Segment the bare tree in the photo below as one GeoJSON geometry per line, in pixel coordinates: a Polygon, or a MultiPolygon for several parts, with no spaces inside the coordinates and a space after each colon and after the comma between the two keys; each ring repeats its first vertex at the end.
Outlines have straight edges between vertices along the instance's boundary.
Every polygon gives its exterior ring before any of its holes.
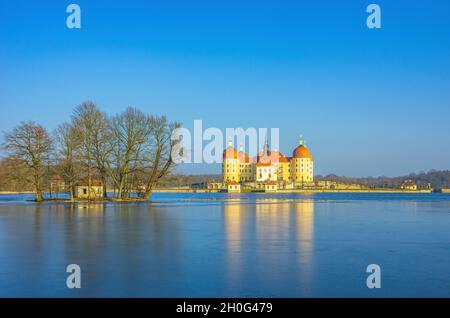
{"type": "Polygon", "coordinates": [[[111,161],[108,170],[117,190],[116,197],[122,199],[128,197],[132,187],[130,184],[132,176],[143,166],[142,159],[142,154],[151,132],[151,118],[135,108],[129,107],[122,113],[113,117],[111,121],[111,136],[110,140],[111,150],[111,161]]]}
{"type": "Polygon", "coordinates": [[[103,184],[103,197],[107,199],[107,191],[108,169],[111,152],[112,150],[109,141],[111,137],[110,123],[106,114],[100,111],[94,113],[95,124],[92,131],[92,155],[94,159],[94,164],[100,178],[103,184]]]}
{"type": "MultiPolygon", "coordinates": [[[[72,124],[79,139],[79,146],[76,152],[79,159],[85,168],[86,174],[87,174],[88,186],[90,192],[92,189],[92,181],[95,170],[99,165],[97,164],[103,159],[101,154],[97,152],[99,144],[105,139],[101,136],[106,128],[104,121],[105,120],[105,116],[97,107],[93,102],[84,102],[75,109],[72,118],[72,124]]],[[[106,174],[100,174],[105,171],[101,170],[99,173],[104,180],[103,188],[106,189],[106,174]]]]}
{"type": "Polygon", "coordinates": [[[57,144],[56,154],[58,161],[58,167],[62,177],[70,193],[70,198],[73,199],[75,190],[75,184],[79,178],[77,166],[77,162],[75,156],[75,150],[79,147],[80,139],[77,134],[77,130],[69,123],[63,123],[57,127],[55,132],[57,144]]]}
{"type": "Polygon", "coordinates": [[[175,141],[171,138],[173,130],[181,126],[179,123],[170,123],[165,116],[159,117],[153,116],[150,117],[151,131],[145,152],[143,161],[145,165],[145,187],[141,195],[144,200],[148,199],[152,193],[155,186],[165,177],[169,174],[170,169],[175,165],[172,156],[172,152],[178,141],[175,141]]]}
{"type": "Polygon", "coordinates": [[[17,126],[10,132],[4,134],[4,142],[3,147],[10,155],[12,157],[23,161],[31,173],[32,177],[32,181],[36,194],[36,201],[41,202],[43,199],[43,178],[44,170],[49,159],[52,148],[52,140],[44,127],[33,122],[24,122],[17,126]]]}

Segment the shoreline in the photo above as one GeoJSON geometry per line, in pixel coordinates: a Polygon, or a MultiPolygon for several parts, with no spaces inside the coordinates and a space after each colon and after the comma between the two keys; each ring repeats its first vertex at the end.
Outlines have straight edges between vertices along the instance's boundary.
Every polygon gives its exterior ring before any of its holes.
{"type": "MultiPolygon", "coordinates": [[[[336,190],[326,189],[290,189],[286,190],[278,190],[275,192],[247,191],[243,191],[239,193],[232,193],[235,194],[255,193],[264,194],[275,194],[280,193],[284,194],[293,193],[384,193],[411,194],[415,193],[419,194],[430,193],[434,193],[433,190],[417,190],[383,189],[340,189],[336,190]]],[[[152,192],[155,193],[229,193],[226,191],[213,190],[203,189],[157,189],[152,192]]],[[[110,201],[118,202],[137,201],[144,201],[142,200],[121,200],[117,199],[111,200],[97,200],[77,199],[73,200],[60,198],[60,199],[52,198],[54,199],[46,199],[45,201],[110,201]]],[[[11,195],[32,194],[36,194],[33,192],[26,191],[24,192],[0,191],[0,195],[11,195]]],[[[441,192],[444,193],[450,193],[448,192],[441,192]]]]}
{"type": "MultiPolygon", "coordinates": [[[[403,193],[407,194],[416,193],[434,193],[433,190],[408,190],[384,189],[362,190],[352,190],[350,189],[346,190],[344,189],[340,190],[320,189],[291,189],[287,190],[278,190],[274,192],[254,191],[245,191],[234,193],[233,194],[257,193],[261,194],[294,193],[403,193]]],[[[153,193],[227,193],[227,191],[211,190],[200,189],[196,190],[164,189],[154,190],[153,193]]]]}

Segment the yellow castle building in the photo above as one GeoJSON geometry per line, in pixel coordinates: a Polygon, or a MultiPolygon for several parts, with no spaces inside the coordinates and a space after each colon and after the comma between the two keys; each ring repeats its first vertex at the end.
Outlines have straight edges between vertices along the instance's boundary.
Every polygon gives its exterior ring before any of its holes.
{"type": "Polygon", "coordinates": [[[231,141],[223,153],[223,158],[222,171],[224,183],[234,182],[247,183],[253,182],[257,184],[280,184],[297,186],[314,182],[314,159],[310,152],[304,143],[301,137],[299,144],[293,151],[292,157],[286,157],[278,150],[270,150],[267,140],[262,150],[258,152],[256,156],[251,159],[241,148],[239,152],[234,148],[231,141]]]}

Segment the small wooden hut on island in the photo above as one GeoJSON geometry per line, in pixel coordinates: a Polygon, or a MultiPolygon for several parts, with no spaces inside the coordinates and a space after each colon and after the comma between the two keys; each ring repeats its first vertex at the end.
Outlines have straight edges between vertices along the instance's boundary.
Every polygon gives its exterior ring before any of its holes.
{"type": "Polygon", "coordinates": [[[75,188],[75,198],[80,199],[102,199],[103,197],[103,186],[104,186],[101,180],[92,178],[90,188],[89,186],[89,182],[88,178],[85,178],[76,183],[75,188]]]}

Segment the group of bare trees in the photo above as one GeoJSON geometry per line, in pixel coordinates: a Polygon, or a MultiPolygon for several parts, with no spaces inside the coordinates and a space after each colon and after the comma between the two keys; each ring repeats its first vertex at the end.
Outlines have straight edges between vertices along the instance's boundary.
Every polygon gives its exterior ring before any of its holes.
{"type": "Polygon", "coordinates": [[[92,189],[93,180],[100,180],[103,185],[103,197],[108,198],[107,185],[112,192],[108,197],[118,199],[148,199],[156,185],[168,175],[174,164],[171,154],[176,142],[171,139],[172,131],[180,126],[177,122],[170,123],[165,116],[160,117],[148,115],[135,108],[129,107],[123,112],[112,117],[103,112],[93,102],[85,102],[75,108],[70,121],[62,124],[51,134],[41,125],[33,122],[22,123],[11,131],[4,134],[3,148],[8,156],[5,160],[15,160],[25,167],[27,177],[33,185],[37,201],[42,201],[45,186],[51,177],[57,175],[64,180],[65,187],[73,199],[76,184],[82,180],[87,182],[88,189],[92,189]]]}

